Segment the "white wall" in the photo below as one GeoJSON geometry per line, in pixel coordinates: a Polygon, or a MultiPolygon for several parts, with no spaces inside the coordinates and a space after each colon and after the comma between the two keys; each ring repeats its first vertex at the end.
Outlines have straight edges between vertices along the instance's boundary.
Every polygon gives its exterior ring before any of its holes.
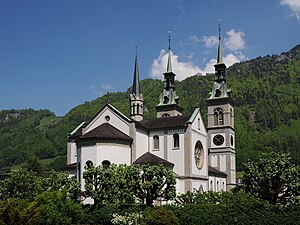
{"type": "Polygon", "coordinates": [[[149,139],[149,143],[150,153],[151,153],[161,158],[164,158],[164,132],[162,131],[153,131],[155,132],[150,132],[149,139]],[[159,149],[154,149],[154,145],[153,136],[155,136],[156,134],[159,138],[159,149]]]}
{"type": "Polygon", "coordinates": [[[185,181],[182,179],[178,179],[177,177],[176,182],[176,187],[175,185],[176,189],[176,194],[184,194],[185,192],[185,181]]]}
{"type": "Polygon", "coordinates": [[[103,161],[103,160],[107,160],[111,162],[111,164],[123,164],[130,165],[131,163],[131,149],[129,145],[124,145],[112,143],[97,143],[97,159],[96,163],[97,165],[101,165],[103,161]]]}
{"type": "Polygon", "coordinates": [[[136,144],[135,142],[136,149],[136,159],[143,155],[144,153],[148,152],[149,146],[149,141],[147,132],[142,130],[137,129],[136,134],[136,144]]]}
{"type": "Polygon", "coordinates": [[[207,182],[206,180],[193,180],[192,183],[192,191],[197,190],[201,190],[199,189],[202,185],[202,190],[204,191],[208,191],[208,187],[207,182]]]}
{"type": "Polygon", "coordinates": [[[77,147],[75,142],[68,142],[67,145],[67,164],[69,164],[76,163],[77,161],[77,147]]]}
{"type": "Polygon", "coordinates": [[[167,140],[167,147],[168,145],[167,154],[168,156],[166,160],[167,160],[175,165],[174,166],[173,171],[177,174],[181,176],[184,175],[184,131],[183,129],[180,129],[176,130],[170,130],[168,131],[167,140]],[[174,148],[174,140],[173,136],[176,132],[179,136],[179,148],[174,148]]]}

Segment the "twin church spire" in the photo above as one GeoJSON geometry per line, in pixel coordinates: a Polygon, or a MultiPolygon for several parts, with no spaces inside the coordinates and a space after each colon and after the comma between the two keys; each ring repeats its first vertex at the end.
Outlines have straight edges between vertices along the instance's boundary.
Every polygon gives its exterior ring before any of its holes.
{"type": "MultiPolygon", "coordinates": [[[[179,104],[179,96],[176,95],[175,82],[175,78],[176,74],[172,70],[172,65],[171,58],[172,60],[171,45],[171,32],[169,32],[168,41],[169,42],[168,51],[166,72],[163,73],[164,77],[164,86],[163,91],[160,95],[159,99],[159,103],[155,107],[157,111],[157,118],[164,117],[168,117],[182,115],[183,109],[179,104]]],[[[218,46],[217,59],[217,63],[214,65],[215,69],[215,80],[208,100],[223,97],[229,97],[232,90],[227,89],[226,78],[226,66],[223,62],[222,54],[221,41],[221,24],[219,20],[218,46]]],[[[136,51],[133,83],[132,92],[130,95],[130,115],[132,119],[138,121],[143,120],[144,105],[143,104],[143,95],[141,94],[139,77],[138,62],[137,51],[136,51]]]]}

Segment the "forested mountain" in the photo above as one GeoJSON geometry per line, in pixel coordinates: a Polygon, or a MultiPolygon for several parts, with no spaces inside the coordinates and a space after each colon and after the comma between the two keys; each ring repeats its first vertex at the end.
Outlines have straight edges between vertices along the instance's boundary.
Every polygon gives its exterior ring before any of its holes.
{"type": "MultiPolygon", "coordinates": [[[[248,61],[235,64],[228,69],[228,85],[233,91],[233,97],[236,101],[235,112],[236,145],[237,159],[237,170],[243,169],[243,163],[250,159],[255,159],[259,152],[274,151],[290,151],[294,162],[300,165],[300,88],[300,44],[289,51],[278,55],[261,57],[248,61]]],[[[127,92],[110,93],[94,100],[75,107],[63,117],[57,117],[51,112],[47,110],[8,110],[0,111],[0,172],[9,171],[11,166],[22,163],[35,155],[42,159],[55,158],[47,164],[47,168],[57,168],[65,162],[66,148],[66,136],[83,121],[88,121],[102,108],[108,97],[110,103],[126,115],[129,115],[129,101],[130,87],[127,92]]],[[[180,82],[176,82],[177,94],[181,97],[180,104],[185,109],[184,114],[189,115],[195,107],[200,107],[206,119],[207,106],[205,101],[213,83],[214,75],[192,76],[180,82]]],[[[146,79],[141,81],[141,89],[144,96],[146,109],[145,118],[155,118],[155,106],[158,102],[158,97],[164,84],[160,80],[146,79]]]]}

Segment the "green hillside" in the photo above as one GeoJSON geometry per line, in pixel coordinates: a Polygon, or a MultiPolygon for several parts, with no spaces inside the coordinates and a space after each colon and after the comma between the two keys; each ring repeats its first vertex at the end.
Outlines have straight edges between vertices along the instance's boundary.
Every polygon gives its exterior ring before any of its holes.
{"type": "MultiPolygon", "coordinates": [[[[290,151],[295,163],[300,164],[300,118],[300,44],[289,51],[280,55],[265,56],[231,66],[228,70],[228,85],[233,91],[233,96],[236,102],[235,111],[236,148],[237,156],[237,169],[242,171],[242,164],[249,159],[255,159],[259,152],[274,151],[290,151]]],[[[11,166],[23,163],[33,155],[37,156],[41,159],[57,158],[60,160],[52,160],[47,169],[56,168],[63,162],[62,157],[66,155],[66,136],[83,121],[88,121],[99,111],[106,102],[106,95],[80,105],[71,110],[63,117],[58,118],[51,112],[47,110],[8,110],[0,111],[0,172],[9,171],[11,166]]],[[[180,103],[185,109],[184,114],[190,114],[194,108],[200,106],[202,112],[206,118],[206,99],[210,91],[214,76],[208,75],[206,76],[192,76],[180,82],[176,81],[177,94],[181,97],[180,103]]],[[[141,87],[147,109],[146,118],[155,118],[155,106],[158,102],[158,98],[163,86],[162,81],[150,79],[141,80],[141,87]]],[[[127,92],[110,93],[109,102],[122,112],[128,116],[130,88],[127,92]]]]}

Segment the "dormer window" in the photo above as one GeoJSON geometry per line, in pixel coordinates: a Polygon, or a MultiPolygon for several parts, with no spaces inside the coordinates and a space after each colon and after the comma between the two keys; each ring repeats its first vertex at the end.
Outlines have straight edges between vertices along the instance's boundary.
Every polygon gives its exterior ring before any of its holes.
{"type": "Polygon", "coordinates": [[[164,117],[170,117],[170,114],[166,113],[165,113],[161,116],[164,117]]]}

